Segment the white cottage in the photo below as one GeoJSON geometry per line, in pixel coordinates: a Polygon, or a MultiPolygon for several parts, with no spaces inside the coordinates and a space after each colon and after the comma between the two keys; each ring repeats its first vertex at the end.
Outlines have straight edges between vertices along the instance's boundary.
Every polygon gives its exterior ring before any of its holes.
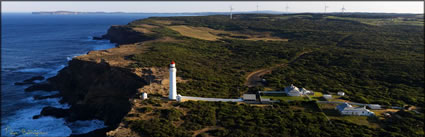
{"type": "Polygon", "coordinates": [[[143,92],[141,98],[142,96],[142,100],[148,99],[148,94],[145,92],[143,92]]]}
{"type": "Polygon", "coordinates": [[[337,92],[337,95],[342,96],[346,95],[345,94],[344,92],[337,92]]]}
{"type": "Polygon", "coordinates": [[[372,112],[364,107],[353,107],[349,104],[348,103],[344,103],[342,104],[337,106],[336,109],[337,110],[339,111],[341,115],[350,115],[367,116],[371,116],[375,115],[374,112],[372,112]]]}
{"type": "Polygon", "coordinates": [[[284,90],[285,93],[289,96],[301,96],[302,94],[299,89],[300,88],[298,88],[291,84],[291,86],[286,87],[284,90]]]}
{"type": "Polygon", "coordinates": [[[314,95],[314,92],[306,89],[304,88],[299,88],[295,86],[292,83],[291,86],[289,86],[284,89],[284,93],[285,93],[289,96],[294,96],[309,95],[314,95]]]}

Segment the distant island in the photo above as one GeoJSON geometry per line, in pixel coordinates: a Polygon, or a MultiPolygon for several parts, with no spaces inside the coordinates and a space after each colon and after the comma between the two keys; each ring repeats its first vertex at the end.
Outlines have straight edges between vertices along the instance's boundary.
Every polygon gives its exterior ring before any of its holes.
{"type": "Polygon", "coordinates": [[[102,11],[96,12],[85,12],[69,11],[41,11],[39,12],[32,12],[32,14],[51,14],[64,15],[68,15],[83,14],[121,14],[125,12],[100,12],[102,11]]]}
{"type": "MultiPolygon", "coordinates": [[[[70,11],[38,11],[36,12],[32,12],[32,14],[36,14],[55,15],[68,15],[87,14],[175,14],[189,14],[208,15],[218,15],[229,14],[229,12],[190,12],[172,13],[168,13],[150,12],[106,12],[102,11],[90,12],[70,11]]],[[[276,14],[280,14],[285,13],[287,12],[273,11],[268,11],[264,10],[266,11],[255,11],[237,12],[232,12],[236,14],[247,13],[259,13],[276,14]]]]}

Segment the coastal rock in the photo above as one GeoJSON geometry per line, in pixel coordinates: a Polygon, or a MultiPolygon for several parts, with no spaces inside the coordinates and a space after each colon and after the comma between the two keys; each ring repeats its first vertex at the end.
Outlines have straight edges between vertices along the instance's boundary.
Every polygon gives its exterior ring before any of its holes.
{"type": "Polygon", "coordinates": [[[55,95],[44,96],[40,95],[36,95],[34,96],[34,100],[40,100],[50,98],[56,98],[60,97],[60,94],[53,94],[55,95]]]}
{"type": "MultiPolygon", "coordinates": [[[[125,26],[112,26],[105,35],[100,38],[104,39],[108,39],[113,43],[129,45],[120,45],[119,47],[102,51],[94,51],[90,52],[86,55],[76,57],[68,62],[68,66],[59,71],[57,75],[48,79],[46,83],[36,84],[26,89],[26,91],[43,90],[58,90],[61,97],[60,103],[68,103],[71,107],[66,110],[57,109],[49,107],[43,108],[42,114],[32,117],[37,118],[44,115],[63,116],[69,122],[80,120],[89,120],[96,119],[103,120],[105,124],[108,128],[104,128],[93,131],[86,134],[72,136],[105,136],[106,132],[115,129],[131,109],[132,105],[131,99],[137,96],[138,89],[142,87],[148,83],[146,78],[142,77],[135,73],[133,68],[126,67],[132,62],[123,57],[133,54],[140,54],[141,50],[134,50],[139,47],[135,43],[154,39],[154,37],[146,35],[142,32],[134,31],[131,27],[125,26]],[[67,112],[65,115],[63,112],[67,112]]],[[[47,98],[51,96],[41,96],[37,98],[47,98]]],[[[93,39],[100,39],[98,36],[93,39]]]]}
{"type": "Polygon", "coordinates": [[[61,118],[66,117],[69,115],[69,109],[65,109],[57,108],[49,106],[48,107],[44,107],[40,113],[41,116],[52,116],[57,118],[61,118]]]}
{"type": "Polygon", "coordinates": [[[126,26],[112,26],[108,29],[107,34],[106,34],[101,37],[104,39],[108,39],[113,43],[117,43],[118,45],[125,44],[129,44],[151,40],[155,39],[156,38],[152,35],[148,35],[139,31],[134,30],[130,27],[126,26]]]}
{"type": "Polygon", "coordinates": [[[53,91],[57,90],[53,85],[47,82],[43,82],[45,83],[41,83],[35,84],[25,89],[26,92],[36,91],[40,90],[45,91],[53,91]]]}
{"type": "Polygon", "coordinates": [[[93,36],[93,38],[91,39],[96,40],[103,40],[105,38],[101,37],[93,36]]]}
{"type": "Polygon", "coordinates": [[[35,84],[35,82],[33,81],[38,80],[44,80],[44,77],[42,76],[33,76],[35,77],[31,77],[30,79],[27,79],[21,82],[17,82],[13,84],[18,85],[22,85],[31,84],[35,84]]]}
{"type": "Polygon", "coordinates": [[[68,66],[60,71],[57,76],[48,79],[48,81],[58,89],[62,98],[61,102],[70,104],[71,106],[68,121],[80,120],[97,119],[104,120],[105,124],[109,126],[111,125],[118,124],[131,108],[130,100],[128,99],[136,95],[137,89],[146,84],[145,80],[133,73],[130,69],[122,67],[110,66],[107,62],[103,61],[98,62],[81,59],[74,59],[70,61],[68,66]]]}

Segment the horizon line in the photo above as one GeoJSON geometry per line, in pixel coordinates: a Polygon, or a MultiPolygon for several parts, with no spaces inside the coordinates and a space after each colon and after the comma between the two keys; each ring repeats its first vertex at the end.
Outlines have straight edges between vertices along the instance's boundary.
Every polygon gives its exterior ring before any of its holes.
{"type": "MultiPolygon", "coordinates": [[[[141,14],[145,13],[162,14],[176,14],[183,13],[187,14],[200,13],[228,13],[230,12],[218,11],[209,11],[191,12],[134,12],[116,11],[77,11],[61,10],[57,10],[55,11],[15,11],[9,12],[11,11],[3,12],[0,13],[25,13],[44,12],[56,12],[60,11],[67,12],[81,12],[94,13],[98,12],[107,13],[114,13],[141,14]]],[[[287,12],[283,11],[265,10],[261,10],[258,12],[264,12],[262,13],[265,14],[271,14],[269,13],[264,13],[265,12],[287,13],[320,13],[324,14],[335,13],[342,13],[340,12],[326,12],[328,13],[320,12],[287,12]]],[[[346,13],[377,13],[396,14],[424,14],[423,12],[419,13],[411,12],[343,12],[346,13]]],[[[238,13],[249,13],[253,12],[254,13],[258,11],[253,10],[255,11],[232,11],[238,13]]]]}

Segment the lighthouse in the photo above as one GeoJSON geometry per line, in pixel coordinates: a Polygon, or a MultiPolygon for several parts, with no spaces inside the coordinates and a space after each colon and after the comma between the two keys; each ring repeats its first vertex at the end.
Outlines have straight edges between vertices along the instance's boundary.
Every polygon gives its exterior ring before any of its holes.
{"type": "Polygon", "coordinates": [[[176,78],[176,72],[175,63],[173,60],[170,65],[169,71],[170,75],[169,80],[169,99],[174,100],[176,100],[177,93],[176,78]]]}

